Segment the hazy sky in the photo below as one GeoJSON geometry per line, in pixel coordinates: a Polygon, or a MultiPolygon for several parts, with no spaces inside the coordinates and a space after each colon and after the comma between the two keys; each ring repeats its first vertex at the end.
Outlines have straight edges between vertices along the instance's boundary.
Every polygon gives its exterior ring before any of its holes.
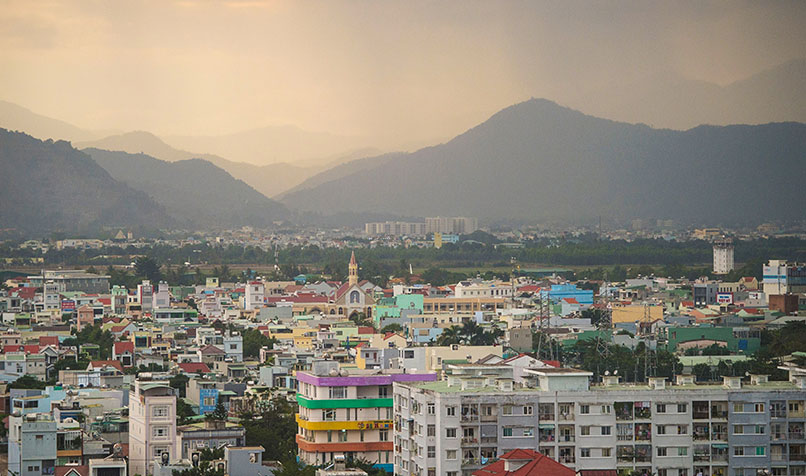
{"type": "Polygon", "coordinates": [[[145,129],[161,134],[216,134],[281,124],[294,124],[307,129],[368,137],[378,145],[391,146],[452,136],[481,121],[502,107],[533,97],[544,97],[585,109],[574,100],[612,85],[672,72],[690,78],[725,84],[806,54],[806,1],[788,1],[559,1],[423,0],[319,1],[69,1],[2,1],[0,18],[0,98],[89,129],[145,129]]]}

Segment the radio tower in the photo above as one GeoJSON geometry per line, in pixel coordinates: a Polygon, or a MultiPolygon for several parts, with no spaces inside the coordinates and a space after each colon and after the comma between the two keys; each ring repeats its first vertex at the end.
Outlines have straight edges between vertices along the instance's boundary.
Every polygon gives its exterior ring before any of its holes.
{"type": "Polygon", "coordinates": [[[608,297],[608,290],[607,274],[605,273],[601,289],[600,287],[600,297],[603,297],[604,308],[601,316],[597,323],[596,328],[597,332],[595,341],[597,356],[597,364],[596,375],[601,381],[601,365],[606,361],[609,356],[609,348],[612,335],[612,319],[611,310],[608,297]],[[604,296],[602,293],[602,288],[604,291],[604,296]],[[606,335],[606,339],[603,337],[606,335]]]}
{"type": "Polygon", "coordinates": [[[643,317],[641,322],[639,331],[644,343],[644,377],[648,382],[648,377],[655,376],[657,364],[656,359],[657,353],[650,351],[650,342],[656,339],[651,330],[652,328],[651,316],[649,303],[645,303],[643,317]]]}

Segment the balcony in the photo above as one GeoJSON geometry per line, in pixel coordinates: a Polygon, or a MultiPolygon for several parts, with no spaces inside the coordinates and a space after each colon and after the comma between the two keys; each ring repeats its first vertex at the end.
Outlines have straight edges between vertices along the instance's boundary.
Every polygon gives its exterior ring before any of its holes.
{"type": "Polygon", "coordinates": [[[481,443],[484,444],[497,444],[497,437],[493,437],[482,437],[481,439],[481,443]]]}
{"type": "Polygon", "coordinates": [[[710,454],[708,453],[695,453],[694,456],[694,461],[697,462],[706,462],[710,461],[710,454]]]}
{"type": "Polygon", "coordinates": [[[492,414],[494,415],[482,415],[481,417],[481,421],[484,422],[495,422],[499,419],[497,414],[492,414]]]}
{"type": "Polygon", "coordinates": [[[559,458],[559,462],[563,464],[575,464],[575,456],[571,455],[567,455],[563,456],[561,455],[559,458]]]}
{"type": "Polygon", "coordinates": [[[800,453],[796,453],[798,454],[791,454],[789,455],[789,459],[790,461],[794,461],[801,462],[806,461],[806,454],[800,453]]]}
{"type": "Polygon", "coordinates": [[[477,445],[479,440],[475,437],[463,437],[461,441],[462,446],[473,446],[477,445]]]}
{"type": "Polygon", "coordinates": [[[788,435],[788,439],[791,440],[803,440],[804,438],[804,433],[801,429],[801,431],[789,431],[788,435]]]}
{"type": "Polygon", "coordinates": [[[463,459],[462,464],[463,467],[468,466],[477,466],[480,464],[480,460],[477,458],[465,458],[467,459],[463,459]]]}
{"type": "Polygon", "coordinates": [[[562,443],[563,442],[575,442],[575,436],[573,435],[561,435],[558,437],[558,441],[562,443]]]}
{"type": "Polygon", "coordinates": [[[554,421],[555,417],[554,413],[540,413],[539,416],[539,420],[542,421],[554,421]]]}

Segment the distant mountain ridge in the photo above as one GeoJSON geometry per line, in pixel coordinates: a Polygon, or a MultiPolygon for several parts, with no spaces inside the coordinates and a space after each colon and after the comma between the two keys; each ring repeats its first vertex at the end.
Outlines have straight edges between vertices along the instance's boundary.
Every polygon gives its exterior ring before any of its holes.
{"type": "Polygon", "coordinates": [[[249,226],[260,227],[269,227],[276,221],[288,218],[289,212],[285,206],[266,197],[244,182],[234,178],[224,170],[209,161],[198,158],[166,162],[144,154],[133,154],[89,148],[84,151],[116,179],[153,197],[170,215],[187,220],[198,226],[218,228],[249,226]]]}
{"type": "Polygon", "coordinates": [[[181,226],[182,222],[171,218],[164,208],[145,194],[117,181],[86,154],[75,149],[66,141],[42,141],[23,133],[0,129],[0,176],[5,177],[0,188],[0,228],[14,229],[28,233],[48,233],[54,231],[75,231],[115,227],[156,229],[166,227],[181,226]]]}
{"type": "Polygon", "coordinates": [[[628,83],[605,90],[596,91],[570,103],[592,115],[611,118],[627,122],[642,122],[660,128],[670,128],[682,130],[704,124],[760,124],[785,121],[806,122],[806,58],[792,60],[723,86],[707,82],[688,79],[673,73],[658,74],[639,82],[628,83]]]}
{"type": "Polygon", "coordinates": [[[220,167],[228,172],[234,177],[244,181],[267,197],[277,196],[296,186],[321,170],[350,159],[346,156],[339,159],[332,159],[331,163],[321,167],[312,165],[304,166],[293,165],[288,163],[275,163],[261,166],[243,162],[235,162],[213,154],[200,154],[178,149],[173,147],[152,133],[144,131],[135,131],[126,133],[113,135],[98,140],[75,143],[78,148],[91,148],[115,151],[121,151],[135,154],[142,153],[163,160],[171,162],[196,158],[204,159],[220,167]]]}
{"type": "Polygon", "coordinates": [[[806,182],[806,124],[780,123],[755,126],[702,126],[686,131],[664,130],[592,117],[541,99],[535,99],[506,108],[449,142],[398,157],[374,167],[355,170],[345,176],[285,195],[282,201],[305,211],[322,213],[369,212],[403,216],[470,215],[485,219],[508,218],[529,220],[558,219],[571,221],[590,220],[602,215],[617,218],[657,218],[707,222],[748,221],[802,218],[802,184],[806,182]]]}

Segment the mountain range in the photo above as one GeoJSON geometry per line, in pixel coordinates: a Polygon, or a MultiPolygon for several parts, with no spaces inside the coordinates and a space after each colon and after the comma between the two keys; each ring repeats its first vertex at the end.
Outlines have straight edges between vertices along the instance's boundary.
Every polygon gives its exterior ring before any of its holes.
{"type": "Polygon", "coordinates": [[[261,166],[243,162],[234,162],[213,154],[199,153],[194,153],[172,147],[154,134],[144,131],[136,131],[112,135],[98,140],[75,143],[76,147],[84,149],[97,149],[127,152],[131,154],[145,154],[168,162],[187,160],[196,158],[208,161],[225,170],[234,177],[245,182],[267,197],[271,197],[284,192],[300,183],[307,178],[317,172],[318,168],[296,166],[288,163],[275,163],[261,166]]]}
{"type": "Polygon", "coordinates": [[[504,109],[485,122],[446,143],[387,160],[366,161],[361,168],[329,180],[329,171],[310,180],[317,185],[286,194],[281,201],[302,211],[368,212],[402,216],[467,215],[486,220],[498,219],[587,221],[596,217],[666,219],[705,223],[802,219],[803,185],[806,181],[806,125],[799,123],[775,123],[753,126],[700,126],[683,132],[596,118],[543,99],[533,99],[504,109]]]}
{"type": "Polygon", "coordinates": [[[633,123],[645,123],[658,128],[670,128],[683,130],[700,125],[759,124],[784,121],[806,122],[806,57],[789,61],[723,86],[709,82],[689,79],[671,72],[656,74],[641,81],[624,83],[588,94],[578,99],[572,99],[562,102],[593,115],[633,123]]]}
{"type": "Polygon", "coordinates": [[[39,140],[26,134],[0,129],[0,175],[4,177],[0,192],[0,228],[30,233],[41,233],[60,230],[84,230],[102,227],[143,227],[153,229],[177,225],[177,221],[170,216],[163,207],[142,191],[138,191],[116,180],[86,154],[75,149],[66,141],[39,140]]]}
{"type": "Polygon", "coordinates": [[[115,179],[147,194],[163,206],[171,216],[192,223],[195,227],[218,228],[235,228],[247,225],[264,228],[271,226],[273,222],[288,218],[289,212],[284,206],[266,197],[244,182],[236,179],[217,166],[203,159],[190,159],[171,162],[163,161],[144,154],[137,154],[88,148],[83,150],[115,179]]]}

